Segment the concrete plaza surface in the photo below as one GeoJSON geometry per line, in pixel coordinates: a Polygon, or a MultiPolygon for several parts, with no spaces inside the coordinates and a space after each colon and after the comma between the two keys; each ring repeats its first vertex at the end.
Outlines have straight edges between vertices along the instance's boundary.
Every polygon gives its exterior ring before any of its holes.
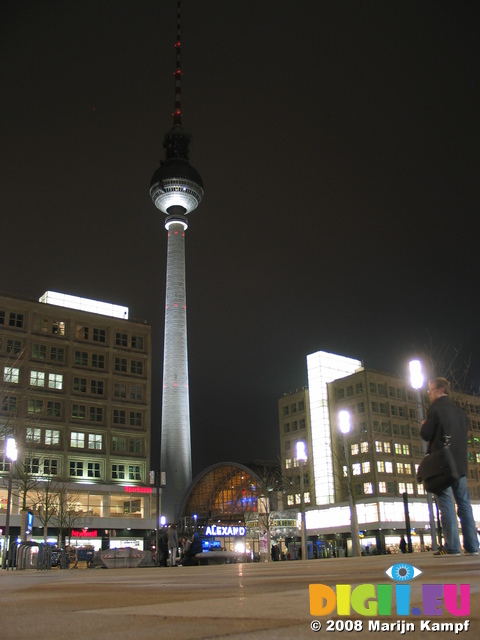
{"type": "Polygon", "coordinates": [[[0,571],[0,640],[49,640],[64,637],[70,640],[125,639],[243,639],[251,640],[354,637],[359,638],[419,638],[427,635],[439,638],[469,637],[475,640],[480,637],[480,557],[434,557],[429,553],[418,554],[196,567],[122,569],[109,570],[91,569],[36,571],[0,571]],[[309,583],[322,583],[335,588],[335,584],[393,584],[383,572],[397,562],[409,563],[424,572],[411,583],[411,607],[422,607],[422,583],[470,584],[471,592],[470,627],[457,634],[453,631],[421,631],[421,620],[429,619],[434,623],[465,622],[465,618],[457,618],[445,612],[442,616],[375,617],[382,623],[400,620],[414,624],[414,630],[402,633],[401,629],[369,631],[369,618],[355,614],[350,618],[337,616],[336,612],[320,619],[323,628],[315,634],[310,625],[316,618],[309,613],[309,583]],[[327,631],[329,620],[360,620],[363,630],[327,631]]]}

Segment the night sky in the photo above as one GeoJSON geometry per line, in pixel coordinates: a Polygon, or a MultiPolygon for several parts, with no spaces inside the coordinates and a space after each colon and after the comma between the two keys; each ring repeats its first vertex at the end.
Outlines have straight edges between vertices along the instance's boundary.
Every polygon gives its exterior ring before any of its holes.
{"type": "MultiPolygon", "coordinates": [[[[277,398],[306,384],[306,355],[321,349],[358,358],[368,367],[404,374],[409,356],[426,344],[459,346],[467,358],[471,353],[474,388],[480,389],[479,257],[480,167],[480,7],[478,2],[267,0],[182,1],[183,124],[193,136],[190,159],[204,180],[205,198],[190,219],[186,249],[192,441],[194,476],[208,465],[227,460],[247,462],[255,458],[275,459],[279,453],[277,398]]],[[[164,217],[150,201],[149,182],[163,155],[162,136],[171,127],[174,95],[176,0],[3,1],[0,16],[1,119],[1,212],[0,291],[37,298],[47,289],[129,305],[131,318],[146,319],[152,326],[154,345],[153,432],[159,433],[166,253],[164,217]]]]}

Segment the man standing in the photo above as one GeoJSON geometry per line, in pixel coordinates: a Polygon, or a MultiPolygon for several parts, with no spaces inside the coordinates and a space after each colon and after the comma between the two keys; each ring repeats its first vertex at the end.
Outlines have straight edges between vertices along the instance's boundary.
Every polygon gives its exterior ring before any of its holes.
{"type": "Polygon", "coordinates": [[[430,399],[430,405],[426,418],[423,422],[420,434],[423,439],[429,442],[428,452],[439,449],[444,446],[444,436],[450,436],[450,449],[455,462],[460,478],[449,487],[435,495],[441,514],[441,519],[445,541],[445,550],[438,550],[434,555],[450,555],[459,556],[461,551],[457,520],[454,503],[455,498],[462,529],[465,554],[472,555],[478,555],[479,545],[476,528],[467,487],[466,475],[468,471],[467,454],[468,420],[466,413],[455,405],[449,398],[450,384],[445,378],[435,378],[428,383],[428,392],[430,399]]]}

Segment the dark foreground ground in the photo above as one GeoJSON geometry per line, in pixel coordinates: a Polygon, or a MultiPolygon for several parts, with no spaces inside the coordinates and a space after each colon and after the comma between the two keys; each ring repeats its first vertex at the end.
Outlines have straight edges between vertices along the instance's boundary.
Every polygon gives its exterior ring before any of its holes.
{"type": "Polygon", "coordinates": [[[217,638],[260,640],[266,639],[341,638],[442,638],[480,638],[480,557],[435,558],[429,553],[400,556],[388,556],[197,567],[155,568],[104,570],[0,571],[0,640],[31,640],[168,639],[183,640],[217,638]],[[437,617],[420,615],[367,618],[357,615],[340,617],[336,612],[324,617],[311,617],[309,605],[309,583],[322,583],[333,587],[337,584],[393,584],[384,573],[392,564],[404,561],[425,572],[411,583],[411,607],[422,607],[422,584],[470,584],[470,615],[457,618],[447,613],[437,617]],[[415,626],[411,631],[400,624],[389,630],[369,628],[369,622],[394,623],[402,620],[415,626]],[[340,627],[348,621],[357,621],[357,630],[327,630],[340,620],[340,627]],[[449,623],[462,623],[463,629],[435,631],[433,624],[449,623]],[[431,619],[431,630],[421,630],[421,620],[431,619]],[[317,633],[310,627],[317,620],[323,625],[317,633]],[[470,621],[467,630],[464,624],[466,619],[470,621]]]}

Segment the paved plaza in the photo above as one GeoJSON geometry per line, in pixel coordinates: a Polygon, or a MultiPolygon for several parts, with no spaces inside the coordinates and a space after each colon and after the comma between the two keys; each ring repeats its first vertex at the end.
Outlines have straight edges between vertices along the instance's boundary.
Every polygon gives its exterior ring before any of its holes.
{"type": "Polygon", "coordinates": [[[476,640],[480,635],[480,557],[433,557],[430,553],[403,555],[197,567],[120,569],[113,570],[91,569],[36,571],[0,571],[0,636],[2,640],[51,640],[64,637],[70,640],[125,639],[244,639],[252,640],[354,637],[359,638],[416,638],[432,636],[440,638],[468,637],[476,640]],[[448,613],[436,617],[419,615],[366,618],[354,613],[351,617],[339,617],[336,612],[324,617],[311,617],[309,605],[309,583],[321,583],[333,587],[337,584],[393,584],[384,572],[397,562],[406,562],[424,573],[411,582],[411,607],[422,607],[422,583],[470,584],[470,615],[457,618],[448,613]],[[435,631],[421,630],[421,621],[427,619],[434,623],[464,623],[469,620],[468,629],[435,631]],[[401,625],[390,631],[369,629],[371,619],[383,624],[400,620],[413,624],[414,629],[403,632],[401,625]],[[357,621],[357,630],[328,630],[328,620],[357,621]],[[310,626],[317,619],[323,627],[315,633],[310,626]]]}

